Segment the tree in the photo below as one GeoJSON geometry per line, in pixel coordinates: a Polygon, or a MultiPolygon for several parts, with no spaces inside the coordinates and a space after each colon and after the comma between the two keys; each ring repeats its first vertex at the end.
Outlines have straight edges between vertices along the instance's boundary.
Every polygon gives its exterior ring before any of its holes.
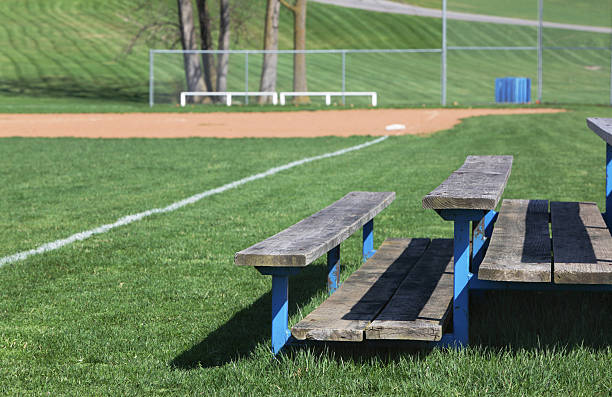
{"type": "MultiPolygon", "coordinates": [[[[204,68],[204,78],[207,90],[211,92],[227,90],[227,77],[229,65],[229,54],[225,53],[218,54],[217,58],[218,64],[215,64],[215,58],[214,54],[204,53],[202,57],[204,68]]],[[[208,7],[206,0],[196,0],[198,10],[200,29],[200,35],[202,50],[213,50],[212,41],[212,32],[213,28],[208,7]]],[[[219,31],[218,50],[229,50],[230,42],[230,7],[229,0],[219,0],[219,31]]],[[[212,100],[218,100],[221,98],[215,97],[211,97],[212,100]]]]}
{"type": "MultiPolygon", "coordinates": [[[[197,44],[196,40],[193,16],[193,10],[191,0],[177,0],[178,4],[179,22],[182,46],[184,50],[197,50],[197,44]]],[[[193,53],[184,53],[183,55],[187,86],[189,91],[204,91],[204,82],[202,74],[202,68],[199,57],[193,53]]],[[[202,102],[201,97],[191,97],[192,102],[202,102]]]]}
{"type": "MultiPolygon", "coordinates": [[[[135,6],[123,17],[124,21],[139,28],[122,53],[124,55],[130,54],[137,42],[142,40],[151,48],[160,47],[175,48],[181,45],[183,50],[198,50],[198,45],[195,32],[192,0],[177,0],[179,18],[178,24],[174,9],[169,10],[167,2],[158,0],[134,0],[135,6]]],[[[231,37],[232,42],[237,43],[242,39],[250,46],[256,45],[248,37],[253,35],[247,20],[253,13],[254,8],[259,6],[257,1],[249,0],[221,0],[217,1],[195,0],[196,4],[200,31],[200,48],[204,50],[214,50],[213,37],[218,33],[218,50],[230,50],[230,19],[232,28],[231,37]],[[219,12],[219,20],[210,16],[219,12]]],[[[198,91],[227,91],[227,80],[229,65],[229,54],[224,54],[218,57],[213,54],[202,54],[200,62],[198,54],[185,54],[184,61],[188,89],[193,91],[196,85],[198,91]]],[[[197,97],[198,102],[211,100],[206,97],[197,97]]],[[[222,99],[218,97],[211,97],[216,101],[222,99]]]]}
{"type": "MultiPolygon", "coordinates": [[[[278,48],[278,34],[280,7],[280,0],[268,0],[267,4],[265,25],[264,34],[264,50],[270,51],[276,51],[278,48]]],[[[277,68],[278,58],[278,53],[264,53],[263,58],[261,79],[260,82],[260,91],[276,91],[277,68]]],[[[263,96],[258,98],[260,104],[270,103],[271,98],[263,96]]]]}
{"type": "MultiPolygon", "coordinates": [[[[218,50],[229,50],[230,42],[230,9],[229,0],[220,0],[220,18],[218,50]]],[[[220,53],[218,56],[217,81],[217,91],[227,91],[227,78],[229,62],[229,53],[220,53]]]]}
{"type": "MultiPolygon", "coordinates": [[[[295,0],[295,4],[291,4],[286,0],[280,0],[280,2],[292,12],[294,17],[294,50],[299,51],[304,51],[306,48],[306,6],[307,0],[295,0]]],[[[294,53],[293,82],[293,90],[298,92],[303,91],[307,91],[306,66],[306,53],[294,53]]],[[[294,98],[294,103],[309,103],[310,101],[307,96],[299,96],[294,98]]]]}
{"type": "MultiPolygon", "coordinates": [[[[206,0],[196,0],[196,4],[198,9],[198,13],[200,29],[201,50],[213,50],[212,41],[212,23],[208,7],[206,0]]],[[[215,58],[214,54],[204,53],[202,56],[204,71],[204,79],[207,91],[215,91],[216,77],[216,71],[215,58]]]]}

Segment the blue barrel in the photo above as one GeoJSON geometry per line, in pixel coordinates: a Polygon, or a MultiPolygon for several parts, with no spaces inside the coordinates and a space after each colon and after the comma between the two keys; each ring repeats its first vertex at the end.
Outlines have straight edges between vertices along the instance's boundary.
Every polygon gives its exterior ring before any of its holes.
{"type": "Polygon", "coordinates": [[[496,103],[531,103],[531,78],[515,77],[495,78],[495,99],[496,103]]]}

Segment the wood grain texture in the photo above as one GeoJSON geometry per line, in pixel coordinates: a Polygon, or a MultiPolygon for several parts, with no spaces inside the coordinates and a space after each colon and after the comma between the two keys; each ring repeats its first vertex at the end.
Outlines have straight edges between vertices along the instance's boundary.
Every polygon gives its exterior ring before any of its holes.
{"type": "Polygon", "coordinates": [[[587,126],[607,143],[612,145],[612,118],[587,118],[587,126]]]}
{"type": "Polygon", "coordinates": [[[423,208],[440,209],[477,209],[490,210],[495,208],[501,197],[509,177],[513,160],[513,156],[468,156],[462,166],[451,175],[435,189],[423,198],[422,202],[423,208]]]}
{"type": "Polygon", "coordinates": [[[479,268],[478,278],[485,280],[524,282],[552,282],[552,266],[548,203],[546,200],[503,200],[502,204],[485,257],[479,268]]]}
{"type": "Polygon", "coordinates": [[[429,239],[387,239],[372,257],[348,278],[335,293],[316,309],[309,314],[291,329],[292,335],[298,340],[339,341],[362,341],[364,330],[388,302],[404,278],[423,254],[429,244],[429,239]]]}
{"type": "Polygon", "coordinates": [[[392,202],[395,198],[395,192],[352,192],[322,210],[269,238],[235,254],[235,264],[253,266],[292,266],[301,267],[306,266],[331,249],[338,245],[359,228],[372,219],[392,202]]]}
{"type": "Polygon", "coordinates": [[[418,340],[423,341],[437,341],[441,339],[445,324],[449,317],[453,295],[453,239],[437,239],[432,241],[427,250],[402,283],[385,308],[366,329],[366,339],[418,340]]]}
{"type": "Polygon", "coordinates": [[[589,202],[551,202],[551,219],[554,259],[554,283],[582,284],[612,284],[612,238],[596,204],[589,202]]]}

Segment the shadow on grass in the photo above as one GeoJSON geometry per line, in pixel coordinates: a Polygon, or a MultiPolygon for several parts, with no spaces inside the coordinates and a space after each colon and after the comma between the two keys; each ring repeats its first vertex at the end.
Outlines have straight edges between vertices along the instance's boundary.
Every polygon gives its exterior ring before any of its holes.
{"type": "MultiPolygon", "coordinates": [[[[471,299],[470,322],[471,345],[476,348],[517,352],[521,350],[544,351],[570,351],[577,348],[589,348],[595,350],[606,350],[612,343],[612,293],[552,292],[492,291],[471,299]]],[[[270,342],[271,293],[266,293],[250,306],[237,313],[231,320],[210,334],[202,341],[173,359],[170,365],[177,369],[186,370],[202,367],[220,366],[250,355],[259,344],[270,342]]],[[[400,341],[367,341],[363,342],[300,342],[283,352],[290,359],[304,349],[338,360],[350,359],[357,362],[366,362],[374,357],[382,362],[390,362],[405,354],[424,359],[432,350],[432,345],[422,342],[400,341]]],[[[289,291],[290,315],[295,314],[296,307],[305,305],[316,292],[324,289],[326,274],[326,266],[309,266],[300,275],[290,278],[289,291]]]]}
{"type": "MultiPolygon", "coordinates": [[[[471,297],[470,314],[471,318],[470,323],[471,347],[478,349],[516,353],[523,351],[561,351],[570,352],[576,349],[586,348],[594,351],[607,350],[612,344],[612,293],[556,292],[490,291],[483,294],[480,298],[471,297]]],[[[431,344],[421,342],[399,341],[366,341],[364,342],[336,342],[332,343],[310,342],[295,346],[287,351],[287,357],[291,359],[300,354],[300,349],[308,349],[316,355],[324,354],[329,358],[340,361],[347,360],[362,363],[374,358],[384,363],[396,360],[403,355],[410,355],[420,360],[431,353],[433,348],[431,344]]]]}
{"type": "Polygon", "coordinates": [[[79,80],[68,77],[57,77],[55,78],[44,78],[36,80],[6,80],[0,81],[0,96],[17,96],[21,97],[25,96],[34,98],[43,97],[108,100],[143,103],[148,101],[148,95],[142,88],[142,84],[130,84],[126,82],[110,81],[101,80],[97,82],[79,80]]]}
{"type": "MultiPolygon", "coordinates": [[[[199,343],[177,356],[170,362],[171,366],[177,369],[188,370],[200,367],[204,368],[223,365],[247,356],[251,354],[259,344],[269,342],[271,333],[271,292],[268,292],[255,301],[252,305],[238,312],[226,323],[211,333],[199,343]]],[[[317,292],[326,289],[327,270],[325,265],[312,265],[307,267],[299,274],[289,278],[289,316],[295,314],[297,307],[303,307],[317,292]]]]}
{"type": "Polygon", "coordinates": [[[535,350],[563,348],[567,350],[584,347],[599,350],[612,346],[612,293],[606,292],[555,292],[491,291],[485,293],[482,298],[472,302],[470,310],[471,341],[474,346],[490,347],[496,349],[503,348],[511,350],[535,350]]]}

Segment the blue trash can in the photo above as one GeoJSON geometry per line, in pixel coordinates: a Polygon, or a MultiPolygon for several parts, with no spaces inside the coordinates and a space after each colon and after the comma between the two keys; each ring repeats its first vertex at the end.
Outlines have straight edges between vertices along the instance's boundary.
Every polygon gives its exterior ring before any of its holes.
{"type": "Polygon", "coordinates": [[[531,78],[513,77],[495,78],[495,99],[496,103],[531,103],[531,78]]]}

